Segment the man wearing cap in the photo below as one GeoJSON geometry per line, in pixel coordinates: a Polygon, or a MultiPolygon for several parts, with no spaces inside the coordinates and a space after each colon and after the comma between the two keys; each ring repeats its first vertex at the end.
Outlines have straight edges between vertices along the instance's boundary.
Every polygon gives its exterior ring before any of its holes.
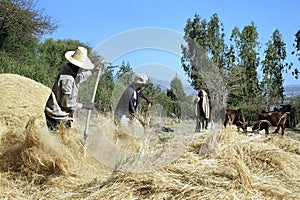
{"type": "Polygon", "coordinates": [[[75,110],[83,108],[88,109],[93,109],[95,104],[89,103],[83,104],[76,101],[78,93],[80,83],[84,82],[89,77],[93,74],[91,73],[98,71],[103,65],[102,63],[95,67],[90,60],[87,55],[87,49],[83,47],[79,46],[75,51],[69,51],[65,53],[65,58],[69,61],[60,71],[56,79],[54,84],[50,95],[46,103],[45,110],[44,109],[46,120],[47,125],[50,130],[57,130],[61,122],[64,121],[66,129],[71,127],[71,121],[73,121],[73,114],[75,110]]]}
{"type": "Polygon", "coordinates": [[[144,74],[135,74],[133,77],[133,83],[127,87],[125,91],[123,93],[117,105],[115,110],[114,117],[115,124],[128,126],[129,124],[134,118],[137,114],[137,109],[140,102],[140,97],[144,98],[147,102],[148,104],[153,102],[150,99],[143,94],[141,88],[145,85],[148,80],[148,77],[144,74]]]}

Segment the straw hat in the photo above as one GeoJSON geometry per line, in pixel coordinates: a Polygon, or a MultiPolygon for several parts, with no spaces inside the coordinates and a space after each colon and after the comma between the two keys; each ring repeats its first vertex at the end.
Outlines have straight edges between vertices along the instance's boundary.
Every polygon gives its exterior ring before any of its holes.
{"type": "Polygon", "coordinates": [[[87,49],[83,47],[79,46],[76,50],[77,51],[69,51],[65,53],[65,57],[68,61],[77,66],[84,69],[93,69],[94,67],[94,66],[90,59],[88,58],[87,53],[87,49]]]}
{"type": "Polygon", "coordinates": [[[148,82],[148,77],[144,74],[135,74],[133,75],[134,81],[134,83],[139,84],[146,84],[147,80],[148,82]]]}

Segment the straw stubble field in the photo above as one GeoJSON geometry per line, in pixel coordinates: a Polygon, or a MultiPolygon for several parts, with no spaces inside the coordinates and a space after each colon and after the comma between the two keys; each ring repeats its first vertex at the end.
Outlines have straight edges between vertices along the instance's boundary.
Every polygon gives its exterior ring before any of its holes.
{"type": "Polygon", "coordinates": [[[146,139],[140,136],[124,134],[124,130],[113,127],[110,117],[98,116],[94,119],[101,125],[101,135],[97,129],[97,125],[90,128],[89,146],[92,151],[87,151],[82,148],[82,130],[79,126],[68,130],[62,129],[55,133],[48,131],[45,125],[43,113],[44,105],[50,93],[50,89],[32,80],[18,75],[6,74],[0,74],[0,159],[1,199],[300,199],[300,150],[299,133],[289,130],[284,137],[277,135],[264,136],[264,134],[247,134],[238,133],[235,128],[225,130],[217,129],[197,134],[193,133],[193,122],[164,122],[176,131],[170,133],[156,132],[147,135],[146,139]],[[105,162],[112,158],[115,151],[109,151],[100,139],[106,138],[117,149],[127,152],[128,158],[113,163],[105,162]],[[155,159],[153,166],[148,168],[148,163],[131,165],[142,157],[140,156],[145,152],[161,152],[150,159],[155,159]],[[136,170],[142,166],[145,170],[136,170]]]}

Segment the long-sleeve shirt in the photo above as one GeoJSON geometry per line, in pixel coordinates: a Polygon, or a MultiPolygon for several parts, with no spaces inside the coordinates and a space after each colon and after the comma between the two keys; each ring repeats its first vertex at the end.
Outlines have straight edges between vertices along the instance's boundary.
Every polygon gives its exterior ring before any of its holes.
{"type": "Polygon", "coordinates": [[[45,113],[50,117],[56,119],[63,119],[67,117],[72,117],[74,110],[82,108],[82,103],[78,103],[77,100],[79,85],[87,79],[92,74],[91,71],[83,71],[75,75],[71,68],[67,63],[62,69],[57,77],[55,82],[52,88],[52,91],[47,101],[45,109],[45,113]]]}
{"type": "Polygon", "coordinates": [[[136,91],[133,85],[128,86],[126,89],[123,93],[116,107],[114,115],[115,119],[115,121],[119,122],[123,115],[130,117],[131,114],[137,112],[137,108],[139,104],[140,100],[140,98],[142,94],[141,90],[136,91]]]}

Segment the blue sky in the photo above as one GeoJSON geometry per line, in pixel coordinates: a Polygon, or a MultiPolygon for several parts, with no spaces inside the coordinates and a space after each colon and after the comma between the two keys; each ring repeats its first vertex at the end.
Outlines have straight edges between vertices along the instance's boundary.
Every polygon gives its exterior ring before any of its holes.
{"type": "MultiPolygon", "coordinates": [[[[299,13],[300,1],[296,0],[281,1],[277,0],[222,0],[153,0],[149,1],[135,0],[87,0],[83,1],[57,0],[38,0],[37,8],[44,9],[44,13],[50,16],[58,22],[59,27],[55,33],[45,36],[45,38],[64,39],[76,39],[95,48],[110,39],[127,31],[150,27],[154,27],[171,30],[179,34],[183,34],[185,25],[188,18],[192,19],[196,13],[200,15],[201,19],[209,20],[214,13],[218,14],[220,20],[224,25],[226,39],[228,39],[233,28],[237,27],[241,30],[252,22],[256,25],[262,47],[261,53],[265,48],[265,44],[270,38],[275,29],[279,29],[284,41],[287,45],[288,56],[287,61],[291,61],[295,64],[299,66],[300,62],[293,56],[289,54],[293,49],[294,35],[300,28],[300,17],[299,13]]],[[[142,51],[132,51],[113,61],[113,63],[118,64],[123,60],[128,61],[133,66],[145,66],[152,63],[169,67],[174,68],[174,72],[183,76],[184,73],[180,67],[180,56],[174,54],[169,52],[155,51],[147,48],[142,51]]],[[[295,80],[292,76],[284,74],[285,84],[299,84],[299,80],[295,80]]],[[[158,78],[162,77],[167,77],[167,73],[162,73],[158,69],[154,75],[158,78]]]]}

